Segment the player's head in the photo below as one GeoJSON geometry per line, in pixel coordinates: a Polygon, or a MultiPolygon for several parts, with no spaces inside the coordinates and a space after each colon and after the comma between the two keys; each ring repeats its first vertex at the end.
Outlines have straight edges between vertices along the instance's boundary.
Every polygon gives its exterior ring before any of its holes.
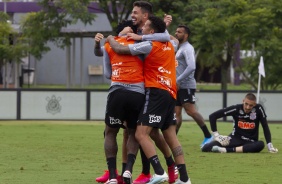
{"type": "Polygon", "coordinates": [[[190,37],[191,32],[189,28],[190,27],[188,27],[184,25],[179,25],[176,30],[175,35],[176,38],[178,39],[180,43],[182,43],[188,40],[189,35],[190,37]]]}
{"type": "Polygon", "coordinates": [[[243,108],[245,112],[246,113],[252,112],[251,111],[256,104],[256,96],[254,94],[250,93],[248,93],[243,100],[243,108]]]}
{"type": "Polygon", "coordinates": [[[166,26],[165,22],[161,19],[153,15],[150,15],[142,28],[142,33],[145,34],[161,33],[165,32],[166,28],[166,26]]]}
{"type": "Polygon", "coordinates": [[[139,29],[141,29],[143,25],[144,25],[150,14],[151,16],[152,12],[152,4],[146,1],[135,1],[133,4],[133,9],[131,14],[131,18],[133,22],[133,24],[138,26],[139,29]]]}
{"type": "Polygon", "coordinates": [[[119,23],[117,27],[116,34],[118,35],[125,27],[129,27],[131,28],[133,33],[137,33],[137,26],[132,24],[134,23],[130,20],[121,20],[123,21],[119,23]]]}

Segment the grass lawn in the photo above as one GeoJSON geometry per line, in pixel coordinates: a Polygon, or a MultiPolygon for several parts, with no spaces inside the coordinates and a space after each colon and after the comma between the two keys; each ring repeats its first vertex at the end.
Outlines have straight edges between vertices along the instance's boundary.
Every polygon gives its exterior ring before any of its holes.
{"type": "MultiPolygon", "coordinates": [[[[101,122],[85,121],[0,121],[0,184],[91,184],[95,183],[95,178],[101,175],[106,168],[106,164],[103,147],[103,134],[104,124],[101,122]]],[[[193,122],[185,122],[181,128],[178,136],[185,153],[185,158],[189,174],[193,184],[259,184],[280,184],[281,180],[282,158],[281,153],[274,154],[268,153],[266,147],[261,153],[255,154],[238,154],[202,153],[198,147],[203,139],[203,135],[198,126],[193,122]]],[[[282,128],[282,124],[269,124],[272,134],[272,141],[275,147],[281,150],[282,146],[282,138],[280,135],[282,128]]],[[[221,134],[228,134],[232,129],[232,123],[218,123],[218,129],[221,134]]],[[[133,177],[135,178],[141,171],[141,165],[140,156],[138,155],[135,163],[133,177]]],[[[118,169],[121,170],[121,148],[118,157],[118,169]]],[[[162,161],[162,165],[166,168],[164,158],[159,152],[159,157],[162,161]]],[[[119,145],[121,145],[122,130],[119,132],[118,139],[119,145]]],[[[261,140],[265,140],[262,131],[260,135],[261,140]]]]}

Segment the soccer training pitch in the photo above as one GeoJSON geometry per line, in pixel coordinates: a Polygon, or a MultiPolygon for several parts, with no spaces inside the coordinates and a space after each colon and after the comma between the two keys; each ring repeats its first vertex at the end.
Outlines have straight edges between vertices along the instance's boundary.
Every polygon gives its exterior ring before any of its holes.
{"type": "MultiPolygon", "coordinates": [[[[91,184],[96,183],[95,178],[101,175],[107,167],[103,147],[103,137],[104,123],[100,122],[86,121],[0,121],[0,184],[91,184]]],[[[269,154],[266,147],[261,153],[253,154],[231,153],[233,154],[207,153],[202,153],[199,146],[203,139],[203,134],[198,126],[193,122],[184,122],[178,135],[180,141],[183,147],[187,168],[193,184],[280,184],[282,181],[281,169],[282,171],[282,157],[280,152],[276,154],[269,154]]],[[[282,139],[281,134],[282,128],[282,124],[269,124],[273,143],[282,153],[282,139]]],[[[221,134],[227,134],[231,132],[232,128],[232,122],[226,123],[218,123],[218,129],[221,134]]],[[[141,171],[141,163],[140,155],[138,154],[133,172],[133,180],[141,171]]],[[[122,131],[119,132],[118,138],[119,148],[117,165],[119,172],[121,169],[121,145],[122,131]]],[[[159,151],[158,154],[164,168],[167,169],[164,158],[159,151]]],[[[260,139],[265,141],[261,126],[260,128],[260,139]]],[[[151,175],[154,170],[151,167],[151,175]]]]}

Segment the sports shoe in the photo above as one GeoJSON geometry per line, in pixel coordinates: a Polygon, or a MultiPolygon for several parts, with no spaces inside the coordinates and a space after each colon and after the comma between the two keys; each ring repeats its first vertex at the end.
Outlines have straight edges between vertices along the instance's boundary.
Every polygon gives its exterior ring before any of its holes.
{"type": "Polygon", "coordinates": [[[148,174],[147,175],[142,173],[133,181],[133,184],[142,184],[146,183],[150,181],[151,176],[152,175],[148,174]]]}
{"type": "Polygon", "coordinates": [[[168,181],[168,176],[166,172],[165,171],[163,175],[159,175],[155,174],[153,176],[148,183],[149,184],[157,184],[162,183],[168,181]]]}
{"type": "Polygon", "coordinates": [[[118,174],[117,179],[118,184],[125,184],[123,180],[123,177],[119,175],[118,174]]]}
{"type": "Polygon", "coordinates": [[[189,178],[187,182],[184,182],[179,179],[174,183],[176,184],[192,184],[190,178],[189,178]]]}
{"type": "MultiPolygon", "coordinates": [[[[105,170],[103,175],[99,177],[96,178],[96,182],[100,183],[104,183],[108,181],[109,177],[109,171],[107,170],[105,170]]],[[[116,169],[116,173],[118,176],[118,172],[116,169]]]]}
{"type": "Polygon", "coordinates": [[[124,184],[132,184],[132,175],[130,171],[126,170],[123,174],[123,178],[124,184]]]}
{"type": "Polygon", "coordinates": [[[104,184],[118,184],[118,183],[117,179],[109,179],[111,180],[107,180],[104,184]]]}
{"type": "Polygon", "coordinates": [[[217,146],[213,146],[211,151],[214,152],[222,153],[226,153],[226,148],[217,146]]]}
{"type": "Polygon", "coordinates": [[[209,137],[211,138],[204,138],[204,139],[200,146],[201,148],[206,144],[212,141],[213,140],[213,136],[209,137]]]}
{"type": "MultiPolygon", "coordinates": [[[[170,183],[174,183],[175,181],[175,164],[174,164],[168,167],[168,182],[170,183]]],[[[177,173],[178,175],[178,171],[177,169],[177,173]]]]}

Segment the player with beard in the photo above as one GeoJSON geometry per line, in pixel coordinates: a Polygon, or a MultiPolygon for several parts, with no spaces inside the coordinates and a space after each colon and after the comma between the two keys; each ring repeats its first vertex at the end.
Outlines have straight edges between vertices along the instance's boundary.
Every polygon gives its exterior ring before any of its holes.
{"type": "Polygon", "coordinates": [[[175,109],[177,121],[177,133],[181,127],[182,121],[182,109],[184,108],[185,112],[194,119],[203,132],[205,138],[201,144],[201,148],[205,144],[212,140],[212,137],[207,127],[201,114],[197,110],[195,104],[196,96],[195,98],[196,85],[196,81],[194,75],[196,68],[195,53],[194,48],[188,41],[189,36],[190,38],[191,33],[190,29],[184,25],[180,25],[176,30],[175,34],[175,38],[177,38],[179,42],[179,47],[176,54],[177,66],[176,71],[177,69],[177,89],[178,87],[177,96],[177,100],[175,109]]]}
{"type": "Polygon", "coordinates": [[[267,121],[267,117],[263,107],[259,104],[256,103],[256,97],[253,93],[248,93],[243,100],[242,104],[233,105],[217,111],[211,114],[209,118],[214,137],[213,141],[204,145],[202,149],[203,152],[235,153],[233,152],[242,153],[257,153],[263,150],[264,146],[264,142],[259,140],[259,125],[261,124],[263,129],[269,153],[277,153],[278,149],[274,147],[271,141],[271,135],[269,127],[267,121]],[[233,129],[232,133],[228,136],[223,136],[218,133],[217,129],[216,120],[228,116],[233,116],[233,129]]]}

